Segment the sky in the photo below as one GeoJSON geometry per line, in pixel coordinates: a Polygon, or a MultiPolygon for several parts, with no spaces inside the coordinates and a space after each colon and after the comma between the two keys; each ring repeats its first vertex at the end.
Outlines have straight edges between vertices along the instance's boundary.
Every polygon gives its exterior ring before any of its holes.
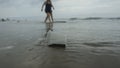
{"type": "MultiPolygon", "coordinates": [[[[51,0],[55,8],[55,10],[53,10],[53,13],[54,17],[58,18],[62,18],[66,17],[64,18],[77,17],[120,17],[120,0],[51,0]]],[[[42,5],[45,0],[0,0],[0,17],[35,17],[33,16],[45,17],[45,11],[41,12],[41,7],[42,5]]]]}

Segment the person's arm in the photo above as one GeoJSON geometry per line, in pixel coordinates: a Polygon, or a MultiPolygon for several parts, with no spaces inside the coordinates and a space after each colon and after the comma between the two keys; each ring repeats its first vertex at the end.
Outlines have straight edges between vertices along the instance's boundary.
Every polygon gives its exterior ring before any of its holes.
{"type": "Polygon", "coordinates": [[[55,9],[53,5],[52,4],[52,8],[55,9]]]}
{"type": "Polygon", "coordinates": [[[53,9],[55,9],[52,3],[51,1],[51,5],[53,9]]]}
{"type": "Polygon", "coordinates": [[[43,11],[43,8],[46,2],[44,2],[42,6],[41,11],[43,11]]]}

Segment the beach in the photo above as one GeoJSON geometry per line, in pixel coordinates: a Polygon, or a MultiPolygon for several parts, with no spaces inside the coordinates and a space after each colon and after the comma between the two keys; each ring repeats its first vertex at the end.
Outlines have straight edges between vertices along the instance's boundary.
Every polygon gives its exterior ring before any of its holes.
{"type": "MultiPolygon", "coordinates": [[[[51,35],[54,31],[54,35],[52,37],[56,38],[56,40],[60,40],[63,39],[58,37],[58,36],[62,36],[64,35],[66,40],[65,41],[66,47],[64,48],[58,48],[60,47],[54,48],[46,46],[48,45],[44,45],[44,44],[48,43],[44,41],[44,36],[46,32],[45,23],[44,23],[40,21],[26,21],[22,20],[18,21],[12,21],[0,22],[0,68],[120,68],[120,20],[103,19],[95,20],[87,20],[71,19],[73,20],[68,19],[64,21],[57,21],[54,25],[53,31],[49,31],[51,35]]],[[[52,39],[47,39],[47,41],[50,41],[52,39]]],[[[49,37],[51,36],[50,34],[49,37]]]]}

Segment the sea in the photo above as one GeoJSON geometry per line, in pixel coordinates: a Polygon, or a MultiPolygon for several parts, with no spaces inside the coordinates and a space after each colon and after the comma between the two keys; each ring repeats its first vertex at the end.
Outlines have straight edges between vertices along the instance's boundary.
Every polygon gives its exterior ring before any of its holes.
{"type": "MultiPolygon", "coordinates": [[[[67,46],[63,47],[50,47],[46,45],[43,45],[47,43],[44,39],[45,38],[44,36],[46,32],[46,26],[43,20],[33,20],[21,19],[23,20],[15,19],[11,19],[3,21],[4,20],[0,20],[0,68],[120,68],[120,19],[118,18],[93,18],[89,17],[91,18],[65,18],[55,19],[54,25],[53,27],[53,31],[49,31],[52,32],[50,33],[55,32],[55,36],[53,34],[53,36],[56,40],[60,40],[62,38],[56,37],[57,36],[62,36],[64,35],[66,40],[64,44],[67,46]]],[[[50,41],[52,39],[46,39],[46,41],[50,41]]]]}

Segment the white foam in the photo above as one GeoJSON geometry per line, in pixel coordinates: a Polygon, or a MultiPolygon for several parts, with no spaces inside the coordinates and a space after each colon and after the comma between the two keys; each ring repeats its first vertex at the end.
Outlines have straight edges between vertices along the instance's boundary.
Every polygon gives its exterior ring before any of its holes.
{"type": "Polygon", "coordinates": [[[1,47],[0,50],[8,50],[14,48],[14,46],[9,46],[5,47],[1,47]]]}

